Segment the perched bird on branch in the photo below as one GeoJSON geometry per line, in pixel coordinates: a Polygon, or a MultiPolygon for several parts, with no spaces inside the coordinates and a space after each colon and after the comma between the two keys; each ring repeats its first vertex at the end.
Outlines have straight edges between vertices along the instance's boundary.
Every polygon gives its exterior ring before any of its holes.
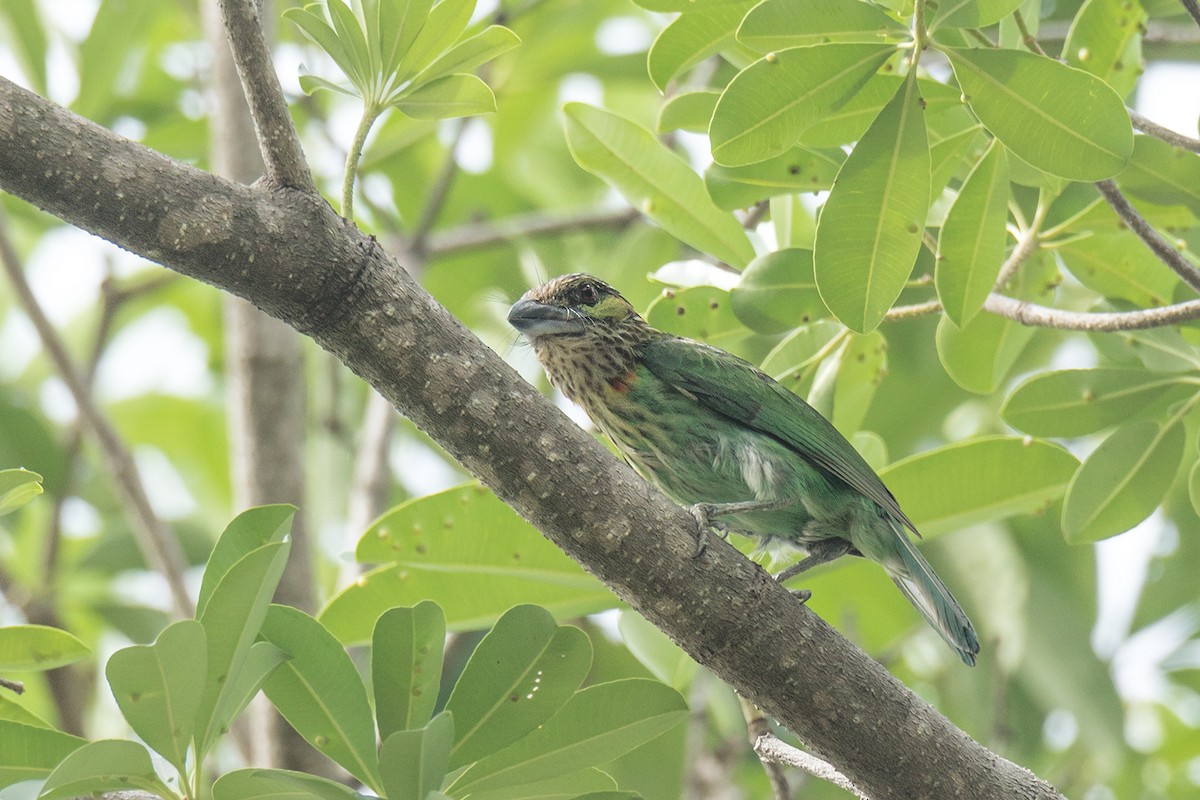
{"type": "Polygon", "coordinates": [[[960,606],[909,539],[908,531],[920,535],[881,480],[848,441],[812,407],[749,363],[725,351],[651,328],[616,290],[591,275],[575,274],[556,278],[526,293],[509,311],[508,321],[528,338],[553,384],[588,414],[639,474],[677,501],[691,507],[701,526],[697,554],[702,552],[705,533],[713,517],[728,517],[728,528],[757,537],[764,546],[779,541],[806,551],[807,557],[777,577],[781,581],[844,555],[864,556],[882,565],[901,591],[968,665],[974,665],[979,648],[977,634],[960,606]]]}

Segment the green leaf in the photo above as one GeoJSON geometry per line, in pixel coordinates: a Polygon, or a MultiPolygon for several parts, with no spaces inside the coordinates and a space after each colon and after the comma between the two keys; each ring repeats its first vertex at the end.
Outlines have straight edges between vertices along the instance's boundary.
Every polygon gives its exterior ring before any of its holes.
{"type": "Polygon", "coordinates": [[[205,629],[208,646],[208,661],[204,696],[197,712],[195,732],[197,755],[202,758],[214,741],[226,732],[234,708],[244,700],[245,683],[241,675],[286,563],[290,546],[290,542],[275,542],[257,548],[241,558],[229,568],[213,590],[198,619],[205,629]]]}
{"type": "Polygon", "coordinates": [[[961,328],[955,326],[949,317],[939,319],[935,339],[940,360],[948,375],[962,388],[978,394],[990,394],[999,387],[1034,333],[1032,329],[991,314],[979,314],[961,328]]]}
{"type": "Polygon", "coordinates": [[[605,180],[622,194],[628,201],[677,238],[738,268],[744,267],[754,256],[753,249],[741,226],[732,215],[717,208],[707,197],[702,182],[683,159],[660,144],[649,131],[619,115],[580,103],[569,103],[564,108],[568,147],[579,165],[605,180]]]}
{"type": "Polygon", "coordinates": [[[273,800],[357,800],[364,797],[342,784],[323,778],[305,773],[284,770],[251,768],[232,771],[219,777],[212,787],[213,800],[257,800],[264,797],[273,800]]]}
{"type": "MultiPolygon", "coordinates": [[[[802,132],[799,141],[803,146],[816,148],[838,148],[859,140],[881,111],[899,90],[905,78],[896,74],[880,73],[870,77],[854,96],[802,132]]],[[[925,104],[929,126],[932,134],[934,121],[946,112],[962,108],[959,91],[947,85],[926,79],[918,79],[920,94],[925,104]]],[[[963,111],[966,118],[971,116],[963,111]]]]}
{"type": "Polygon", "coordinates": [[[1070,180],[1095,181],[1115,176],[1129,161],[1133,148],[1132,127],[1122,101],[1101,79],[1045,57],[1022,51],[995,49],[945,49],[971,110],[998,140],[1016,155],[1038,169],[1070,180]]]}
{"type": "Polygon", "coordinates": [[[394,565],[367,573],[336,597],[320,614],[320,621],[344,643],[369,642],[377,620],[386,610],[398,605],[414,605],[427,598],[436,601],[445,612],[448,629],[465,630],[488,626],[515,604],[534,601],[562,617],[575,616],[613,607],[617,601],[607,589],[482,486],[471,484],[407,502],[381,516],[358,543],[357,559],[362,562],[394,561],[394,565]],[[487,581],[488,592],[477,591],[482,581],[487,581]]]}
{"type": "Polygon", "coordinates": [[[376,746],[375,728],[366,689],[352,661],[339,642],[318,622],[301,611],[287,606],[271,605],[261,627],[262,637],[289,655],[290,659],[278,667],[265,682],[263,691],[293,728],[318,750],[377,792],[382,790],[376,746]]]}
{"type": "Polygon", "coordinates": [[[265,641],[258,641],[251,646],[245,660],[231,682],[225,701],[218,710],[215,726],[217,730],[227,730],[262,687],[266,680],[277,667],[288,659],[288,655],[277,647],[265,641]]]}
{"type": "Polygon", "coordinates": [[[325,5],[346,61],[350,68],[345,72],[350,81],[360,89],[364,98],[377,99],[374,92],[378,89],[379,76],[372,67],[370,55],[368,51],[365,33],[354,13],[343,0],[326,0],[325,5]]]}
{"type": "Polygon", "coordinates": [[[1196,461],[1193,465],[1189,472],[1188,483],[1188,494],[1194,511],[1200,515],[1200,461],[1196,461]]]}
{"type": "Polygon", "coordinates": [[[1006,400],[1000,413],[1006,422],[1019,430],[1038,436],[1073,437],[1097,432],[1129,420],[1162,410],[1168,404],[1196,391],[1196,378],[1161,374],[1138,369],[1099,368],[1048,372],[1035,375],[1021,383],[1006,400]]]}
{"type": "Polygon", "coordinates": [[[475,75],[465,74],[444,75],[405,92],[389,103],[405,114],[414,119],[426,120],[470,116],[496,111],[495,97],[490,87],[475,75]]]}
{"type": "MultiPolygon", "coordinates": [[[[323,16],[313,11],[315,5],[304,8],[289,8],[284,11],[284,17],[289,19],[301,29],[302,33],[328,55],[354,86],[360,96],[365,97],[366,89],[358,73],[355,56],[347,47],[335,30],[323,16]]],[[[329,0],[336,5],[340,5],[342,0],[329,0]]],[[[321,84],[329,84],[322,80],[321,84]]]]}
{"type": "Polygon", "coordinates": [[[90,654],[90,650],[73,635],[60,629],[39,625],[14,625],[0,628],[0,672],[44,671],[76,662],[90,654]]]}
{"type": "Polygon", "coordinates": [[[138,789],[163,798],[174,798],[178,796],[158,778],[151,761],[149,752],[140,743],[124,740],[101,740],[85,744],[67,755],[49,775],[38,796],[39,800],[64,800],[81,796],[138,789]]]}
{"type": "Polygon", "coordinates": [[[814,256],[816,282],[825,305],[846,326],[861,333],[875,329],[904,287],[920,250],[924,223],[930,200],[930,164],[925,125],[915,80],[907,80],[862,138],[841,169],[818,220],[814,256]]]}
{"type": "Polygon", "coordinates": [[[475,6],[475,0],[440,0],[430,11],[419,31],[400,59],[396,74],[401,79],[417,74],[430,65],[463,34],[475,6]]]}
{"type": "Polygon", "coordinates": [[[888,37],[904,37],[908,32],[907,28],[875,6],[853,0],[807,0],[800,14],[793,0],[763,0],[746,15],[737,31],[737,37],[742,43],[761,51],[765,51],[832,42],[877,42],[888,37]]]}
{"type": "Polygon", "coordinates": [[[982,522],[1000,520],[1013,515],[1041,512],[1063,495],[1078,466],[1076,458],[1059,446],[1041,440],[997,436],[969,440],[948,445],[895,462],[879,474],[923,534],[935,535],[982,522]]]}
{"type": "Polygon", "coordinates": [[[1007,203],[1009,192],[1007,165],[1002,145],[994,141],[966,179],[947,215],[939,236],[935,276],[936,289],[947,316],[960,328],[975,316],[994,287],[1004,258],[1006,237],[1007,203]]]}
{"type": "Polygon", "coordinates": [[[8,721],[53,730],[54,726],[20,704],[8,699],[0,693],[0,721],[8,721]]]}
{"type": "Polygon", "coordinates": [[[408,52],[430,15],[433,0],[382,0],[379,11],[381,54],[381,62],[384,75],[391,76],[398,72],[401,60],[408,52]]]}
{"type": "Polygon", "coordinates": [[[617,783],[607,773],[595,768],[588,769],[539,781],[522,784],[518,786],[473,792],[470,800],[568,800],[578,796],[580,792],[592,792],[611,791],[617,789],[617,783]]]}
{"type": "Polygon", "coordinates": [[[1137,198],[1164,205],[1184,205],[1195,214],[1200,216],[1200,155],[1174,147],[1151,136],[1139,135],[1135,137],[1133,155],[1126,169],[1120,173],[1117,180],[1123,190],[1137,198]]]}
{"type": "Polygon", "coordinates": [[[791,48],[771,53],[742,70],[727,86],[715,108],[709,130],[714,161],[725,166],[739,166],[765,160],[785,152],[796,144],[805,130],[849,100],[894,52],[894,48],[884,45],[831,43],[807,47],[791,48]]]}
{"type": "Polygon", "coordinates": [[[1180,464],[1184,446],[1184,427],[1176,419],[1165,425],[1149,421],[1134,421],[1121,426],[1092,452],[1077,472],[1068,489],[1062,519],[1064,536],[1070,544],[1095,542],[1128,530],[1144,520],[1157,508],[1170,488],[1180,464]]]}
{"type": "Polygon", "coordinates": [[[948,0],[938,6],[930,27],[931,30],[941,27],[960,28],[980,28],[995,24],[1019,8],[1024,0],[948,0]]]}
{"type": "Polygon", "coordinates": [[[725,167],[715,163],[706,170],[704,178],[706,189],[718,207],[729,210],[748,207],[771,196],[795,192],[815,192],[828,189],[833,183],[838,171],[845,159],[845,154],[839,149],[816,151],[795,147],[780,155],[755,164],[737,167],[725,167]]]}
{"type": "Polygon", "coordinates": [[[385,740],[396,731],[422,728],[431,717],[439,695],[446,632],[444,615],[437,603],[423,601],[412,608],[393,608],[384,613],[376,624],[372,638],[371,659],[376,714],[380,739],[385,740]]]}
{"type": "Polygon", "coordinates": [[[798,248],[784,248],[766,254],[755,259],[742,274],[739,283],[729,292],[733,311],[741,322],[755,332],[767,334],[783,333],[828,315],[817,291],[813,270],[812,251],[798,248]]]}
{"type": "Polygon", "coordinates": [[[288,536],[296,510],[294,506],[282,504],[253,507],[246,510],[233,519],[219,538],[208,559],[202,580],[197,603],[197,620],[202,616],[212,594],[231,568],[247,555],[265,545],[284,541],[288,536]]]}
{"type": "Polygon", "coordinates": [[[526,605],[513,608],[504,615],[475,649],[444,708],[454,714],[457,740],[450,755],[450,767],[455,768],[474,762],[515,742],[541,726],[568,701],[586,676],[591,663],[591,647],[587,636],[577,628],[557,625],[547,611],[536,606],[526,605]]]}
{"type": "Polygon", "coordinates": [[[159,753],[182,774],[187,774],[187,752],[206,681],[207,647],[204,627],[194,620],[181,620],[164,629],[153,645],[128,647],[113,654],[104,670],[118,705],[134,731],[146,744],[159,753]]]}
{"type": "Polygon", "coordinates": [[[72,752],[88,743],[84,739],[41,726],[0,718],[0,787],[6,786],[23,781],[43,779],[72,752]]]}
{"type": "Polygon", "coordinates": [[[559,712],[538,729],[509,747],[472,765],[449,788],[455,796],[543,780],[607,762],[658,736],[680,722],[687,714],[686,703],[676,691],[658,682],[644,679],[626,679],[589,687],[575,694],[559,712]]]}
{"type": "Polygon", "coordinates": [[[833,383],[833,405],[830,420],[838,430],[849,436],[861,428],[877,388],[887,372],[887,342],[877,330],[865,335],[852,335],[838,355],[836,372],[833,383]]]}
{"type": "Polygon", "coordinates": [[[492,25],[477,34],[458,43],[437,59],[414,78],[413,84],[422,85],[445,75],[471,72],[481,65],[518,46],[521,40],[514,32],[504,26],[492,25]]]}
{"type": "Polygon", "coordinates": [[[0,470],[0,516],[9,513],[26,504],[43,492],[42,475],[21,468],[0,470]]]}
{"type": "Polygon", "coordinates": [[[1085,0],[1075,17],[1063,46],[1062,55],[1068,65],[1088,72],[1103,80],[1122,97],[1127,97],[1135,86],[1143,68],[1141,48],[1141,33],[1148,17],[1138,0],[1085,0]]]}
{"type": "Polygon", "coordinates": [[[836,344],[831,344],[835,338],[839,341],[848,333],[841,325],[831,320],[818,320],[817,322],[802,326],[782,340],[763,360],[761,368],[780,382],[795,390],[794,385],[806,370],[819,363],[819,358],[829,353],[836,344]]]}
{"type": "Polygon", "coordinates": [[[428,794],[440,790],[447,769],[450,752],[455,736],[454,719],[449,711],[442,711],[423,728],[397,731],[386,738],[380,751],[382,778],[388,800],[425,800],[428,794]]]}
{"type": "Polygon", "coordinates": [[[655,130],[661,134],[676,130],[685,130],[697,133],[707,133],[715,106],[720,96],[720,92],[706,90],[700,91],[681,92],[667,99],[660,111],[655,130]]]}
{"type": "Polygon", "coordinates": [[[319,76],[303,73],[298,78],[301,88],[306,94],[311,95],[315,93],[318,89],[323,89],[353,97],[360,97],[359,93],[352,87],[335,83],[319,76]]]}
{"type": "Polygon", "coordinates": [[[1179,278],[1150,251],[1140,239],[1126,231],[1101,233],[1067,242],[1056,249],[1067,269],[1085,286],[1109,298],[1126,300],[1140,307],[1162,306],[1170,303],[1174,290],[1179,284],[1179,278]]]}
{"type": "Polygon", "coordinates": [[[665,92],[672,78],[723,49],[734,41],[733,32],[740,20],[755,4],[758,0],[733,0],[729,2],[711,3],[688,9],[662,29],[649,50],[647,60],[649,76],[659,90],[665,92]]]}
{"type": "Polygon", "coordinates": [[[733,312],[732,303],[728,292],[712,286],[696,286],[691,288],[666,291],[653,301],[644,317],[650,325],[660,330],[736,350],[735,340],[744,338],[746,331],[733,312]]]}

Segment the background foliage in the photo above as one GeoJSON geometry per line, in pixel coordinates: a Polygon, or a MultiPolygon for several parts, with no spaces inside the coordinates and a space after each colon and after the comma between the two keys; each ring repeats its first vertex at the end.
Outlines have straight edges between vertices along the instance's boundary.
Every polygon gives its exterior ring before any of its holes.
{"type": "MultiPolygon", "coordinates": [[[[1200,343],[1185,304],[1195,295],[1200,155],[1132,130],[1124,105],[1138,103],[1143,62],[1192,57],[1198,29],[1167,0],[921,3],[810,2],[801,16],[786,1],[550,0],[479,9],[445,0],[433,11],[463,21],[452,36],[423,44],[424,65],[398,57],[374,65],[329,42],[320,19],[342,40],[335,13],[292,10],[276,28],[278,63],[312,164],[329,196],[413,265],[436,298],[535,381],[544,381],[502,320],[509,301],[549,274],[590,271],[618,286],[655,326],[706,340],[760,363],[832,419],[879,470],[930,543],[924,548],[977,624],[986,649],[977,670],[963,670],[873,565],[846,561],[811,575],[812,606],[975,737],[1077,797],[1181,797],[1200,792],[1196,564],[1200,471],[1196,433],[1200,343]],[[1111,179],[1193,271],[1168,269],[1109,207],[1094,182],[1111,179]],[[1031,328],[1004,316],[998,295],[1052,308],[1049,328],[1031,328]],[[1179,307],[1182,321],[1147,327],[1141,310],[1179,307]],[[1065,313],[1117,312],[1113,331],[1065,313]],[[357,196],[343,177],[362,146],[357,196]]],[[[654,797],[766,793],[733,697],[636,615],[582,616],[614,607],[613,596],[438,453],[419,432],[400,424],[386,450],[397,505],[365,531],[349,529],[346,512],[366,391],[315,349],[308,354],[307,521],[319,540],[320,623],[346,647],[369,643],[387,609],[436,599],[453,638],[444,663],[456,677],[483,630],[516,604],[536,603],[585,632],[594,656],[582,685],[653,676],[685,693],[695,718],[604,767],[620,787],[654,797]]],[[[128,735],[114,720],[114,702],[142,739],[172,761],[169,731],[160,750],[102,678],[107,655],[128,644],[197,648],[196,623],[172,621],[161,580],[145,570],[112,478],[12,295],[0,292],[0,465],[39,472],[46,495],[28,503],[29,480],[1,485],[0,585],[7,602],[3,623],[48,623],[78,637],[55,647],[97,659],[23,676],[30,663],[0,655],[5,678],[25,678],[31,690],[19,700],[0,694],[0,723],[29,725],[28,714],[90,739],[128,735]]],[[[156,510],[181,542],[196,587],[216,535],[234,514],[226,438],[223,332],[216,293],[99,246],[7,196],[4,226],[69,350],[91,376],[94,395],[134,453],[156,510]]],[[[74,19],[28,1],[3,4],[4,71],[93,120],[202,167],[208,160],[207,53],[194,5],[105,0],[74,19]]],[[[260,776],[232,772],[225,786],[261,792],[260,776]]],[[[367,771],[357,777],[378,789],[397,779],[367,771]]],[[[58,738],[44,750],[53,764],[71,749],[58,738]]],[[[803,796],[839,796],[839,789],[812,782],[803,796]]],[[[1196,102],[1194,86],[1174,86],[1180,102],[1196,102]]],[[[306,624],[277,614],[275,632],[306,624]]],[[[111,765],[129,752],[91,755],[111,765]]]]}

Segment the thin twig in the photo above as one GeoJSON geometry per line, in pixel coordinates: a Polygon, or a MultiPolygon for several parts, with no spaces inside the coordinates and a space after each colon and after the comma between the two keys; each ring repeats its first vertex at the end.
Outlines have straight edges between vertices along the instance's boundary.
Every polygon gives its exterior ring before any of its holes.
{"type": "Polygon", "coordinates": [[[742,225],[745,230],[753,231],[763,219],[769,211],[769,202],[766,200],[761,200],[751,207],[742,221],[742,225]]]}
{"type": "Polygon", "coordinates": [[[1022,36],[1024,44],[1033,52],[1039,55],[1045,56],[1047,55],[1027,26],[1023,17],[1019,10],[1013,12],[1013,18],[1022,36]]]}
{"type": "MultiPolygon", "coordinates": [[[[768,720],[757,707],[739,695],[738,699],[742,712],[747,724],[747,731],[750,744],[758,754],[757,743],[763,738],[769,736],[773,737],[768,720]]],[[[760,760],[772,789],[775,800],[789,800],[791,791],[786,775],[780,763],[776,761],[764,758],[760,756],[760,760]]]]}
{"type": "Polygon", "coordinates": [[[25,688],[23,682],[0,678],[0,687],[11,691],[18,695],[24,694],[25,688]]]}
{"type": "Polygon", "coordinates": [[[764,763],[774,763],[797,767],[812,775],[835,785],[853,794],[861,800],[870,800],[869,796],[864,793],[844,775],[827,762],[811,754],[787,744],[768,732],[755,740],[752,747],[764,763]]]}
{"type": "Polygon", "coordinates": [[[1144,133],[1159,139],[1173,146],[1200,153],[1200,139],[1186,136],[1152,121],[1131,108],[1126,108],[1133,126],[1144,133]]]}
{"type": "Polygon", "coordinates": [[[1051,308],[993,293],[988,297],[983,306],[984,310],[1028,326],[1092,332],[1110,332],[1147,329],[1177,324],[1200,319],[1200,299],[1156,308],[1122,312],[1079,312],[1051,308]]]}
{"type": "Polygon", "coordinates": [[[268,179],[274,184],[310,192],[316,190],[274,68],[271,52],[264,34],[260,13],[262,4],[256,0],[220,0],[220,6],[238,72],[251,112],[268,179]]]}
{"type": "Polygon", "coordinates": [[[639,218],[639,212],[631,207],[617,210],[589,211],[570,216],[553,216],[537,213],[518,216],[486,225],[480,224],[469,224],[429,235],[427,250],[431,257],[504,244],[519,238],[555,235],[569,231],[625,227],[639,218]]]}
{"type": "Polygon", "coordinates": [[[8,236],[6,219],[0,214],[0,259],[20,304],[36,329],[47,354],[72,396],[79,414],[98,441],[109,471],[123,499],[135,538],[148,565],[162,575],[167,583],[176,614],[183,619],[194,615],[194,608],[183,579],[183,570],[186,563],[180,545],[153,510],[140,478],[132,455],[112,425],[100,410],[84,379],[71,359],[63,342],[38,302],[25,278],[23,269],[8,236]]]}
{"type": "Polygon", "coordinates": [[[1174,271],[1182,280],[1195,290],[1200,292],[1200,269],[1186,258],[1168,241],[1160,234],[1138,213],[1113,181],[1109,178],[1095,184],[1115,212],[1158,258],[1174,271]]]}

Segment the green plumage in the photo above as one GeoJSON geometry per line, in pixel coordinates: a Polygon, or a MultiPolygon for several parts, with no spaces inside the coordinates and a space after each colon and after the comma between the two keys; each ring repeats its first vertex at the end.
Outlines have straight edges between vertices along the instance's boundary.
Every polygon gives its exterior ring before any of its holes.
{"type": "Polygon", "coordinates": [[[907,536],[917,530],[877,475],[837,430],[805,402],[752,365],[722,350],[651,329],[617,292],[594,277],[570,274],[527,293],[512,309],[508,320],[529,338],[553,383],[584,409],[641,475],[683,505],[757,502],[774,507],[733,514],[731,526],[767,542],[782,541],[809,552],[802,565],[814,565],[846,553],[864,556],[881,564],[909,600],[968,664],[974,664],[980,644],[966,615],[907,536]]]}

